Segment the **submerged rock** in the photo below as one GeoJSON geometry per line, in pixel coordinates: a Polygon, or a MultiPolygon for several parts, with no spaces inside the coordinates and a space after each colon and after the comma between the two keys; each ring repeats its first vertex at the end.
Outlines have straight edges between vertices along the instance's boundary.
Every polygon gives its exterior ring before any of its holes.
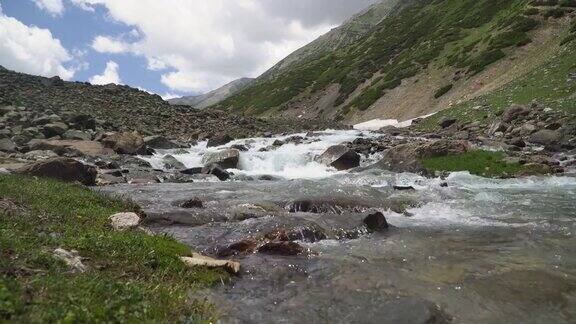
{"type": "Polygon", "coordinates": [[[319,162],[333,167],[340,171],[354,168],[360,166],[360,155],[346,146],[344,145],[337,145],[329,148],[318,158],[319,162]]]}
{"type": "Polygon", "coordinates": [[[198,198],[194,198],[184,202],[180,205],[180,207],[188,209],[195,208],[203,208],[203,202],[198,198]]]}
{"type": "Polygon", "coordinates": [[[276,255],[287,256],[295,256],[303,254],[306,249],[299,244],[294,242],[288,241],[282,241],[280,242],[269,242],[265,244],[258,248],[258,252],[260,253],[276,255]]]}
{"type": "Polygon", "coordinates": [[[92,186],[96,184],[97,171],[95,167],[86,165],[73,159],[60,157],[34,163],[23,167],[17,170],[17,173],[34,176],[45,177],[51,178],[67,182],[79,182],[85,185],[92,186]]]}
{"type": "Polygon", "coordinates": [[[258,242],[253,239],[246,239],[239,242],[230,245],[224,248],[219,249],[217,253],[219,257],[228,257],[237,255],[242,254],[246,254],[255,252],[258,246],[258,242]]]}

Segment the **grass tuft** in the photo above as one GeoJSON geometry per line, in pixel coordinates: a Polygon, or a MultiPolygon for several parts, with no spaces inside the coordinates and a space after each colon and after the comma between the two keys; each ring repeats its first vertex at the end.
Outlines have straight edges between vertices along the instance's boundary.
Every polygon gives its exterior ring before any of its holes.
{"type": "Polygon", "coordinates": [[[522,170],[522,165],[517,163],[511,164],[507,164],[504,160],[505,154],[501,152],[495,152],[480,150],[476,150],[460,155],[456,155],[422,159],[422,164],[429,172],[433,173],[437,171],[446,171],[450,172],[467,171],[472,174],[487,177],[493,177],[497,178],[506,177],[510,177],[522,170]]]}

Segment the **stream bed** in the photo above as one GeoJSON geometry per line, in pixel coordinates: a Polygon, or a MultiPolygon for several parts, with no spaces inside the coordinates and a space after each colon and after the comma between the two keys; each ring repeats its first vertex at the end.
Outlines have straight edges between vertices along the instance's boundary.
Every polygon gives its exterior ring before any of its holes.
{"type": "MultiPolygon", "coordinates": [[[[357,131],[328,131],[318,133],[313,140],[290,144],[289,136],[235,141],[224,146],[245,145],[248,150],[241,152],[239,165],[232,180],[222,182],[210,179],[184,184],[126,184],[104,187],[103,191],[127,197],[138,203],[148,216],[148,225],[155,233],[166,233],[204,254],[214,256],[224,247],[251,237],[260,237],[275,231],[294,231],[322,233],[321,238],[303,234],[298,243],[306,248],[306,253],[298,256],[283,256],[253,253],[231,257],[242,264],[241,274],[230,283],[205,292],[197,298],[209,298],[222,311],[222,323],[501,323],[575,323],[576,315],[576,177],[570,173],[562,177],[535,177],[500,180],[481,178],[465,173],[454,173],[444,179],[365,168],[340,172],[315,162],[315,157],[332,145],[376,134],[357,131]],[[366,214],[377,211],[383,213],[391,227],[386,231],[370,233],[361,228],[366,214]],[[204,208],[188,209],[179,207],[182,202],[195,197],[203,202],[204,208]],[[270,148],[276,139],[288,142],[276,148],[270,148]],[[412,190],[395,190],[394,186],[414,188],[412,190]],[[312,205],[318,208],[294,208],[312,205]]],[[[166,151],[146,159],[160,169],[163,155],[172,154],[188,168],[201,166],[202,155],[224,147],[206,148],[205,142],[183,152],[166,151]]],[[[363,157],[362,166],[378,161],[379,155],[363,157]]]]}

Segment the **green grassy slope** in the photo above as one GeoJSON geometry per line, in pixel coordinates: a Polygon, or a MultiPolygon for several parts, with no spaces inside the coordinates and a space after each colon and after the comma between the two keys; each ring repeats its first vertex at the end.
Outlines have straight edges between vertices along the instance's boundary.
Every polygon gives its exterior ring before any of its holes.
{"type": "Polygon", "coordinates": [[[207,321],[214,316],[214,310],[207,303],[190,300],[189,292],[221,280],[226,274],[205,269],[190,270],[177,257],[190,254],[189,248],[166,237],[152,236],[139,232],[114,232],[108,224],[108,217],[117,212],[133,210],[134,206],[119,200],[110,198],[81,187],[47,180],[1,175],[0,183],[0,322],[17,322],[26,323],[47,322],[83,323],[90,322],[156,322],[207,321]],[[83,273],[71,273],[66,265],[52,255],[55,248],[78,250],[89,270],[83,273]]]}
{"type": "Polygon", "coordinates": [[[376,79],[351,106],[361,109],[365,109],[386,91],[399,85],[401,80],[413,76],[437,59],[446,59],[446,64],[468,69],[471,74],[477,73],[490,64],[506,55],[502,50],[507,47],[520,45],[529,41],[528,32],[537,26],[537,21],[521,14],[526,7],[528,0],[417,0],[405,9],[387,18],[368,36],[353,45],[300,65],[266,83],[257,83],[222,104],[226,107],[232,107],[237,110],[258,113],[277,107],[302,93],[318,91],[333,83],[342,84],[336,105],[344,103],[350,94],[361,84],[372,77],[378,71],[383,76],[376,79]],[[449,44],[452,49],[451,53],[445,51],[449,44]]]}
{"type": "MultiPolygon", "coordinates": [[[[338,118],[344,119],[354,111],[362,111],[367,109],[387,92],[399,86],[404,79],[417,75],[433,64],[435,69],[460,70],[459,80],[466,80],[483,71],[492,64],[515,53],[515,49],[532,42],[533,30],[537,29],[543,20],[560,18],[570,13],[574,4],[569,1],[539,3],[529,0],[412,0],[411,4],[382,21],[370,34],[353,44],[320,57],[306,60],[269,80],[257,82],[243,91],[222,103],[221,107],[249,114],[270,114],[279,113],[293,102],[308,98],[332,84],[340,84],[340,91],[333,109],[338,109],[338,118]]],[[[442,84],[438,84],[435,97],[440,98],[451,89],[453,80],[448,79],[442,84]]],[[[570,35],[565,40],[566,44],[576,36],[570,35]]]]}

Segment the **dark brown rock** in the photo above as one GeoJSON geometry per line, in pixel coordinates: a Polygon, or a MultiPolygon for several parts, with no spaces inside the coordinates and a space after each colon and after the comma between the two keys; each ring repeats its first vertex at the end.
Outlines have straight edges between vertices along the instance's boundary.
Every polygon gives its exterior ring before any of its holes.
{"type": "Polygon", "coordinates": [[[384,215],[380,212],[375,212],[377,213],[369,214],[363,221],[366,227],[369,231],[374,232],[383,231],[389,228],[389,225],[384,215]]]}
{"type": "Polygon", "coordinates": [[[116,153],[121,154],[135,155],[142,154],[146,154],[147,152],[143,137],[137,132],[123,132],[119,133],[116,133],[105,137],[102,141],[105,147],[113,149],[116,153]]]}
{"type": "Polygon", "coordinates": [[[26,175],[51,178],[67,182],[79,182],[85,185],[91,186],[96,184],[97,171],[95,167],[86,165],[73,159],[67,158],[54,158],[47,160],[38,162],[21,168],[17,170],[17,173],[26,175]]]}

